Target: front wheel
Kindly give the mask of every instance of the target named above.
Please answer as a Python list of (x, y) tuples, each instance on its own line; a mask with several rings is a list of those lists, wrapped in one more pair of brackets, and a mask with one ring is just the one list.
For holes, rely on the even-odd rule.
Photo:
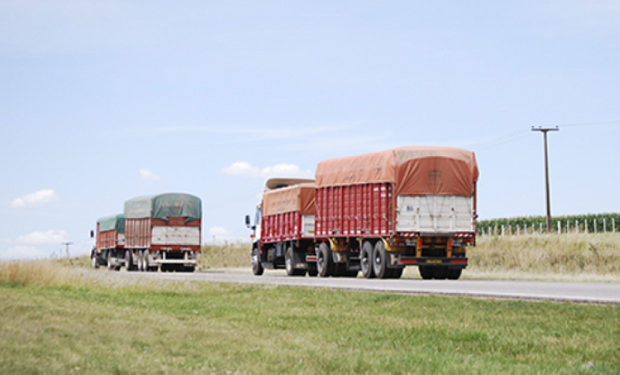
[(91, 264), (93, 269), (98, 269), (99, 267), (99, 265), (97, 257), (97, 253), (93, 251), (91, 255)]
[(261, 264), (260, 259), (260, 255), (257, 247), (253, 247), (252, 251), (251, 258), (252, 271), (255, 276), (259, 276), (263, 274), (264, 270), (264, 269)]

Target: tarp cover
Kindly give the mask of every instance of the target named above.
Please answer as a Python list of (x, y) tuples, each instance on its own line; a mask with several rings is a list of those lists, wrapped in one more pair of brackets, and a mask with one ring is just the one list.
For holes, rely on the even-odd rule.
[(420, 146), (407, 146), (384, 151), (360, 155), (326, 160), (318, 164), (315, 177), (317, 188), (360, 184), (390, 182), (394, 185), (396, 195), (416, 196), (433, 195), (450, 195), (471, 196), (474, 189), (474, 184), (478, 179), (479, 173), (474, 153), (463, 149), (446, 147)]
[(153, 218), (167, 221), (167, 218), (172, 217), (176, 218), (183, 217), (188, 221), (201, 219), (201, 200), (193, 195), (178, 193), (166, 193), (162, 194), (133, 198), (125, 202), (124, 214), (127, 219), (148, 218)]
[(315, 187), (314, 183), (304, 183), (273, 190), (267, 191), (263, 193), (263, 202), (262, 211), (264, 216), (268, 216), (282, 213), (298, 211), (303, 215), (315, 214), (314, 202), (315, 200)]
[(97, 222), (99, 225), (99, 232), (103, 232), (113, 230), (117, 230), (118, 233), (125, 233), (125, 217), (122, 213), (117, 215), (109, 216), (98, 219)]

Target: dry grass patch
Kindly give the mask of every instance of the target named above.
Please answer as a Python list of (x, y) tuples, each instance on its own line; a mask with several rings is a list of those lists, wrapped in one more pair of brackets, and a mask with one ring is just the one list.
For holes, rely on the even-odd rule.
[(523, 274), (544, 275), (566, 275), (577, 278), (584, 275), (586, 279), (613, 280), (620, 279), (620, 234), (599, 234), (595, 235), (581, 234), (565, 235), (502, 236), (487, 237), (483, 236), (478, 238), (477, 246), (471, 249), (468, 254), (470, 261), (468, 271), (476, 272), (481, 274), (509, 272), (515, 275)]

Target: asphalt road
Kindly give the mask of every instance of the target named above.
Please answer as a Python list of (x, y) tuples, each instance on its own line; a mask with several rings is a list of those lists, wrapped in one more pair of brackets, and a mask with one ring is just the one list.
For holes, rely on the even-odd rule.
[(337, 289), (412, 294), (427, 294), (489, 298), (562, 301), (575, 302), (620, 304), (620, 283), (612, 283), (523, 281), (461, 280), (447, 280), (391, 279), (385, 280), (354, 278), (292, 277), (271, 274), (267, 271), (262, 277), (244, 273), (217, 273), (213, 272), (188, 274), (182, 273), (157, 273), (123, 272), (116, 274), (121, 277), (158, 279), (176, 281), (190, 280), (195, 281), (227, 283), (279, 285), (300, 287)]

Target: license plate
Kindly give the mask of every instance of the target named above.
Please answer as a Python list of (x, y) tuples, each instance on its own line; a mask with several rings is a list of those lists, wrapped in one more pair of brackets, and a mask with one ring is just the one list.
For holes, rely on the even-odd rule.
[(424, 263), (442, 263), (442, 261), (437, 259), (438, 260), (428, 260)]

